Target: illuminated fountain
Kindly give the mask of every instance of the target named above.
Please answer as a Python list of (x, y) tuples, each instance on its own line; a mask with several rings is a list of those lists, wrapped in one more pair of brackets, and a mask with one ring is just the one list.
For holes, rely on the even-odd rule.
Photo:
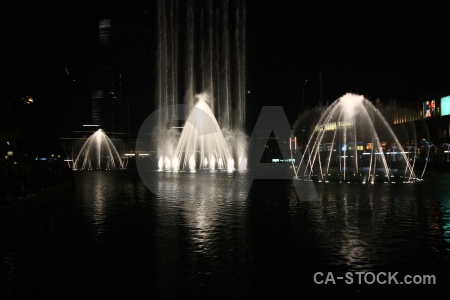
[[(414, 166), (416, 158), (415, 151), (406, 151), (390, 126), (378, 109), (369, 101), (362, 96), (348, 93), (331, 104), (321, 115), (318, 121), (311, 130), (310, 136), (301, 151), (297, 156), (298, 166), (292, 161), (295, 178), (309, 180), (316, 179), (320, 182), (327, 182), (333, 180), (343, 182), (358, 181), (364, 183), (374, 183), (378, 181), (387, 182), (410, 182), (420, 180), (414, 173)], [(291, 158), (295, 158), (295, 153), (291, 150)]]
[(224, 136), (214, 115), (207, 103), (207, 97), (205, 93), (197, 96), (198, 100), (191, 112), (186, 122), (174, 152), (169, 151), (168, 155), (160, 156), (158, 166), (159, 171), (165, 170), (170, 171), (186, 170), (195, 173), (197, 169), (204, 170), (221, 170), (234, 171), (234, 161), (226, 144)]
[[(102, 129), (99, 129), (89, 137), (84, 143), (75, 145), (73, 148), (73, 164), (72, 168), (75, 170), (110, 170), (125, 169), (127, 160), (122, 157), (117, 147), (122, 148), (118, 145), (115, 145)], [(123, 152), (121, 148), (121, 152)]]
[[(157, 137), (156, 148), (147, 150), (156, 152), (158, 171), (194, 171), (198, 169), (209, 170), (239, 170), (246, 169), (248, 138), (244, 130), (246, 119), (246, 15), (245, 0), (223, 1), (206, 1), (200, 4), (193, 1), (186, 1), (186, 10), (180, 10), (179, 0), (157, 0), (157, 11), (158, 19), (157, 52), (156, 66), (157, 74), (155, 105), (159, 112), (158, 132), (153, 133)], [(175, 104), (185, 104), (191, 112), (181, 134), (174, 129), (181, 127), (177, 119), (180, 115), (180, 107)], [(188, 24), (181, 28), (179, 24)], [(198, 96), (199, 91), (203, 92)]]

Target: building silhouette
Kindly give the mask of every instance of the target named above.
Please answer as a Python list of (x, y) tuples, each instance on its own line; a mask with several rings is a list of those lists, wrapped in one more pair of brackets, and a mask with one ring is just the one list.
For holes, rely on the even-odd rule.
[(92, 62), (90, 112), (88, 120), (89, 125), (97, 125), (110, 135), (117, 138), (121, 138), (132, 144), (136, 137), (142, 123), (152, 110), (151, 101), (153, 93), (153, 70), (154, 60), (153, 49), (154, 39), (153, 24), (154, 4), (150, 1), (134, 1), (132, 5), (122, 0), (100, 0), (96, 2), (97, 8), (95, 32), (92, 43)]
[[(404, 140), (406, 146), (420, 147), (422, 158), (428, 157), (430, 162), (442, 163), (450, 161), (450, 89), (444, 89), (418, 96), (415, 101), (402, 104), (394, 102), (381, 106), (381, 110), (386, 119), (392, 126), (393, 130), (401, 133), (405, 133), (409, 140)], [(423, 148), (424, 144), (429, 148)]]

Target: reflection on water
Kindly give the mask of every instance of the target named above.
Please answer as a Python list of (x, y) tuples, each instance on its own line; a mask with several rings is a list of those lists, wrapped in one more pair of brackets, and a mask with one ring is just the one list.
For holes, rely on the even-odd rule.
[[(446, 200), (441, 203), (442, 219), (442, 226), (443, 232), (442, 234), (444, 238), (447, 243), (450, 243), (450, 198), (449, 196)], [(438, 227), (438, 225), (435, 226)]]
[[(430, 173), (426, 182), (414, 184), (316, 184), (321, 201), (300, 201), (290, 180), (255, 180), (246, 198), (247, 187), (251, 184), (244, 173), (235, 175), (226, 173), (155, 173), (154, 193), (150, 192), (135, 175), (128, 172), (78, 172), (76, 176), (76, 192), (58, 200), (30, 217), (0, 231), (0, 289), (7, 295), (23, 296), (29, 292), (35, 295), (72, 295), (76, 297), (148, 296), (175, 297), (204, 296), (220, 298), (265, 296), (272, 292), (299, 295), (325, 288), (312, 285), (312, 276), (317, 271), (341, 274), (350, 271), (398, 271), (407, 274), (438, 274), (443, 282), (448, 281), (450, 243), (450, 192), (447, 187), (450, 175)], [(345, 287), (359, 292), (363, 287)]]

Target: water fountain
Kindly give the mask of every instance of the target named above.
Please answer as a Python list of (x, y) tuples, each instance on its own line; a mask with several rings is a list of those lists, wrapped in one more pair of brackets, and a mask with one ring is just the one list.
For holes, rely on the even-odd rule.
[(310, 137), (305, 144), (300, 146), (302, 153), (291, 149), (291, 159), (296, 157), (300, 163), (297, 167), (292, 161), (295, 178), (309, 180), (316, 179), (320, 182), (326, 182), (334, 180), (342, 182), (358, 181), (364, 183), (374, 183), (378, 181), (387, 182), (409, 182), (421, 180), (415, 175), (414, 166), (416, 158), (415, 151), (405, 151), (399, 139), (381, 113), (371, 102), (360, 95), (348, 93), (335, 101), (322, 113), (317, 123), (311, 129)]
[(159, 158), (158, 170), (178, 171), (180, 169), (194, 172), (198, 169), (214, 170), (219, 169), (230, 171), (234, 171), (234, 160), (229, 151), (220, 127), (215, 117), (207, 103), (207, 94), (202, 94), (198, 96), (198, 100), (187, 120), (177, 144), (175, 151), (167, 156)]
[[(245, 83), (246, 79), (246, 38), (245, 24), (246, 14), (244, 0), (227, 1), (206, 1), (201, 3), (190, 0), (180, 3), (174, 0), (158, 0), (158, 11), (156, 108), (170, 107), (166, 110), (160, 110), (158, 132), (158, 140), (155, 151), (158, 162), (158, 170), (169, 170), (173, 171), (184, 170), (192, 172), (196, 169), (222, 169), (229, 170), (246, 168), (247, 144), (247, 137), (244, 132), (246, 99)], [(176, 104), (187, 104), (192, 112), (186, 125), (175, 124), (179, 112)], [(213, 129), (216, 133), (212, 135), (196, 135), (200, 132), (208, 132)], [(198, 112), (209, 117), (208, 121), (198, 119)], [(172, 128), (183, 127), (182, 135)]]
[(125, 169), (127, 160), (120, 155), (123, 151), (119, 145), (115, 145), (102, 129), (99, 129), (91, 135), (86, 141), (82, 140), (79, 143), (75, 144), (72, 150), (73, 163), (72, 168), (75, 170), (110, 170)]

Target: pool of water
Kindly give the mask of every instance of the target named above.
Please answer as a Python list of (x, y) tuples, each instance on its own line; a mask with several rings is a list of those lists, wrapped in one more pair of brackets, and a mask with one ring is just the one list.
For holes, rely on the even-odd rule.
[[(315, 183), (320, 201), (300, 201), (291, 180), (255, 180), (252, 184), (246, 173), (153, 173), (154, 183), (150, 191), (133, 172), (76, 172), (76, 190), (60, 198), (26, 218), (0, 228), (0, 289), (2, 298), (32, 296), (84, 299), (89, 298), (135, 298), (139, 296), (154, 298), (258, 298), (268, 295), (295, 299), (315, 293), (358, 293), (397, 290), (403, 293), (433, 293), (450, 282), (450, 188), (450, 174), (429, 172), (422, 183), (406, 184), (397, 183), (366, 185), (355, 183)], [(398, 276), (431, 274), (436, 276), (437, 285), (345, 284), (342, 280), (324, 285), (316, 285), (313, 279), (315, 272), (332, 272), (334, 276), (345, 276), (346, 272), (399, 272)]]

